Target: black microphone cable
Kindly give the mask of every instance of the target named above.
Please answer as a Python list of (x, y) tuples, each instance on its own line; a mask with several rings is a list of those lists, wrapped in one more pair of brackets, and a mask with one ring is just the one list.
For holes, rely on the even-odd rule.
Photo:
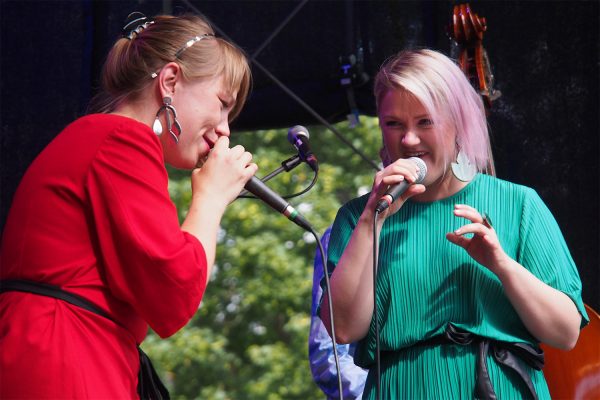
[(377, 301), (376, 293), (378, 270), (378, 250), (379, 246), (378, 242), (379, 236), (377, 233), (377, 221), (380, 211), (376, 208), (373, 219), (373, 292), (373, 312), (375, 323), (375, 332), (376, 350), (375, 354), (376, 368), (376, 400), (380, 400), (381, 386), (380, 350), (380, 340), (379, 325)]
[[(318, 175), (319, 175), (318, 171), (314, 171), (313, 178), (309, 185), (305, 188), (298, 192), (292, 194), (284, 195), (280, 195), (284, 199), (289, 199), (300, 196), (306, 193), (313, 188), (316, 183), (318, 179)], [(257, 197), (251, 194), (244, 194), (248, 192), (243, 190), (242, 194), (238, 195), (237, 198), (257, 199)], [(260, 179), (262, 182), (266, 182), (272, 178), (272, 173)]]
[(319, 247), (319, 251), (323, 262), (323, 269), (325, 280), (328, 299), (328, 307), (330, 318), (330, 329), (338, 382), (339, 399), (343, 400), (343, 391), (341, 374), (335, 334), (334, 316), (331, 293), (331, 288), (329, 278), (329, 273), (327, 268), (326, 255), (320, 238), (310, 223), (298, 213), (282, 198), (256, 177), (252, 177), (246, 185), (246, 189), (256, 194), (260, 199), (298, 225), (314, 236)]
[(323, 264), (323, 273), (325, 281), (328, 303), (328, 308), (330, 319), (330, 330), (336, 368), (339, 394), (339, 399), (343, 400), (343, 390), (339, 358), (337, 350), (337, 343), (335, 337), (335, 331), (334, 316), (331, 293), (329, 274), (326, 255), (321, 241), (318, 235), (311, 226), (309, 231), (316, 239)]

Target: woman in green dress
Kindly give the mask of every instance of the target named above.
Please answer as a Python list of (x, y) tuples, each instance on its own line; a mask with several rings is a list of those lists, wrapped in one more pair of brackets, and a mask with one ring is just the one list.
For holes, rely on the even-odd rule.
[[(588, 321), (581, 298), (581, 284), (576, 267), (553, 216), (534, 190), (493, 177), (489, 172), (493, 167), (484, 108), (481, 100), (457, 65), (440, 53), (430, 50), (402, 51), (386, 62), (376, 77), (375, 93), (382, 136), (384, 169), (376, 174), (371, 192), (348, 203), (339, 210), (330, 239), (328, 267), (330, 275), (336, 339), (342, 344), (360, 340), (355, 359), (357, 364), (370, 370), (363, 398), (400, 399), (442, 398), (498, 398), (503, 399), (550, 398), (542, 370), (544, 356), (539, 349), (540, 342), (565, 350), (575, 346), (580, 330)], [(412, 183), (403, 194), (374, 220), (376, 206), (389, 187), (403, 181)], [(379, 239), (376, 296), (377, 318), (374, 318), (373, 267), (373, 230)], [(427, 172), (423, 181), (417, 185), (419, 166), (411, 157), (418, 157), (425, 163)], [(328, 300), (324, 296), (320, 316), (329, 330)], [(376, 330), (379, 334), (380, 373), (378, 378), (376, 365)]]

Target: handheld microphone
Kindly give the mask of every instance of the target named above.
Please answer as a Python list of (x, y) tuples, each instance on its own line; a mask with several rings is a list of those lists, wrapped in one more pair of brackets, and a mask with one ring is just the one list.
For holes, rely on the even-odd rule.
[(287, 202), (279, 195), (272, 190), (263, 182), (254, 176), (245, 184), (245, 189), (253, 194), (258, 198), (299, 226), (308, 231), (313, 231), (307, 220)]
[[(411, 183), (405, 180), (397, 184), (396, 184), (389, 188), (379, 201), (375, 209), (376, 213), (381, 213), (386, 209), (399, 197), (407, 190)], [(417, 157), (411, 157), (407, 160), (410, 160), (416, 164), (419, 170), (417, 178), (414, 183), (421, 183), (424, 179), (427, 173), (427, 167), (424, 161)]]
[(304, 161), (316, 172), (318, 171), (318, 161), (317, 159), (310, 149), (309, 144), (309, 135), (308, 131), (305, 127), (300, 125), (296, 125), (288, 130), (288, 141), (296, 148), (299, 153), (300, 158)]

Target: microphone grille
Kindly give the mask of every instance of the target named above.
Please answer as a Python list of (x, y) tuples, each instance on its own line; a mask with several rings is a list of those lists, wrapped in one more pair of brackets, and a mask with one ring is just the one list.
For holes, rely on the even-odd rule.
[(309, 134), (308, 129), (303, 126), (299, 125), (295, 125), (297, 126), (294, 126), (288, 130), (288, 139), (292, 144), (296, 141), (298, 136), (303, 136), (307, 138), (305, 139), (309, 139)]
[(421, 183), (424, 179), (427, 173), (427, 167), (425, 163), (421, 158), (415, 157), (410, 157), (409, 160), (413, 161), (417, 166), (419, 169), (419, 173), (415, 183)]

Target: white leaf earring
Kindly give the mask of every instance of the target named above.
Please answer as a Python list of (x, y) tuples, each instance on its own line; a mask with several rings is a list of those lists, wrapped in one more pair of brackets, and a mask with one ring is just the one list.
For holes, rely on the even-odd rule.
[(451, 164), (452, 174), (459, 180), (465, 182), (469, 182), (473, 179), (477, 172), (475, 165), (471, 164), (470, 160), (469, 160), (462, 148), (457, 155), (457, 162)]

